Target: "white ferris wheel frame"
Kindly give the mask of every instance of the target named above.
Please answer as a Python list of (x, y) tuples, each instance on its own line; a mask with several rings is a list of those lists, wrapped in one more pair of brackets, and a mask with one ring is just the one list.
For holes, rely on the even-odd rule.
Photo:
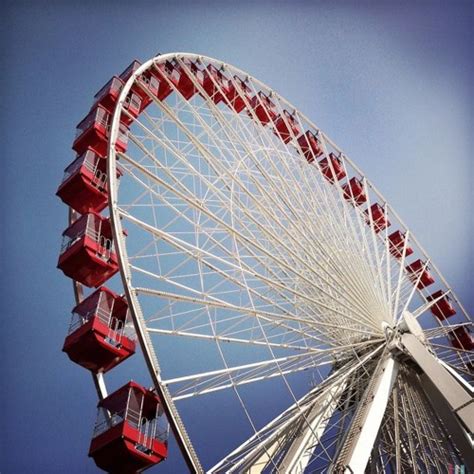
[[(132, 286), (132, 277), (128, 264), (128, 257), (120, 214), (117, 207), (118, 190), (116, 141), (119, 136), (120, 119), (127, 96), (136, 80), (147, 70), (155, 65), (175, 59), (203, 60), (223, 67), (225, 72), (227, 65), (215, 59), (201, 55), (181, 52), (159, 55), (142, 64), (131, 76), (122, 88), (113, 116), (108, 147), (107, 169), (109, 197), (109, 209), (113, 235), (125, 294), (127, 298), (138, 339), (149, 371), (174, 434), (190, 470), (196, 472), (204, 472), (199, 459), (166, 384), (162, 379), (159, 361), (156, 355), (137, 295)], [(465, 309), (438, 269), (398, 215), (388, 204), (386, 199), (366, 178), (362, 172), (330, 138), (305, 116), (298, 111), (298, 118), (316, 132), (321, 143), (326, 159), (327, 155), (326, 143), (339, 152), (347, 176), (350, 177), (345, 166), (349, 165), (355, 173), (361, 177), (367, 193), (367, 204), (370, 209), (369, 189), (383, 204), (385, 214), (395, 218), (401, 230), (405, 231), (405, 241), (401, 259), (399, 280), (401, 279), (405, 260), (405, 251), (409, 237), (411, 242), (425, 261), (424, 268), (429, 264), (446, 289), (444, 295), (448, 294), (455, 301), (468, 321), (469, 317)], [(377, 381), (377, 396), (372, 409), (376, 414), (378, 422), (371, 426), (365, 424), (361, 437), (362, 443), (358, 443), (353, 447), (352, 456), (346, 465), (358, 471), (366, 465), (391, 391), (398, 364), (392, 357), (387, 357), (383, 374)], [(280, 106), (284, 105), (290, 110), (297, 111), (295, 107), (263, 83), (237, 68), (231, 66), (232, 71), (251, 80), (253, 84), (260, 86), (263, 91), (269, 91), (272, 98), (277, 99)], [(309, 443), (314, 440), (315, 432), (323, 428), (317, 424), (321, 421), (317, 417), (312, 420), (311, 428), (305, 432), (306, 439), (302, 443)], [(300, 448), (299, 454), (288, 460), (294, 467), (303, 459), (296, 472), (301, 472), (304, 467), (304, 458), (308, 456)], [(103, 379), (100, 375), (94, 378), (98, 390), (103, 396), (106, 392)], [(415, 317), (427, 310), (439, 300), (428, 301), (423, 297), (424, 304), (419, 310)], [(417, 284), (414, 284), (409, 300), (417, 290)], [(386, 249), (388, 257), (388, 239), (385, 233)], [(369, 212), (371, 228), (373, 223)]]

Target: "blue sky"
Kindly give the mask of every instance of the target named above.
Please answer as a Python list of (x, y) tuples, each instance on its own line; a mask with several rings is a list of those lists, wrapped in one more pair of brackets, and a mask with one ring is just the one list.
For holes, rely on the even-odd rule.
[[(66, 209), (54, 195), (64, 167), (73, 159), (71, 147), (75, 126), (89, 109), (93, 95), (112, 75), (122, 70), (134, 57), (144, 61), (158, 52), (188, 51), (204, 54), (237, 66), (271, 86), (319, 125), (367, 174), (407, 223), (472, 314), (474, 303), (472, 274), (473, 256), (473, 215), (471, 211), (473, 168), (473, 8), (471, 2), (238, 2), (147, 2), (129, 2), (17, 2), (4, 5), (1, 27), (2, 99), (1, 117), (2, 131), (1, 179), (2, 209), (1, 361), (3, 381), (2, 454), (0, 468), (1, 473), (95, 473), (93, 462), (86, 457), (94, 416), (95, 397), (89, 374), (72, 365), (60, 350), (66, 332), (73, 300), (70, 282), (55, 269), (61, 233), (66, 223)], [(156, 472), (181, 472), (177, 450)], [(208, 429), (226, 431), (212, 421)]]

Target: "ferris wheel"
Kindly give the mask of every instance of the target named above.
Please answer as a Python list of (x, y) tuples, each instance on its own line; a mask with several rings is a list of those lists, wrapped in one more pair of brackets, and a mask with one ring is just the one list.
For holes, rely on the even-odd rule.
[[(71, 209), (58, 265), (74, 282), (77, 303), (63, 351), (75, 362), (92, 371), (99, 398), (99, 413), (89, 453), (99, 467), (110, 472), (137, 472), (153, 466), (168, 456), (168, 424), (191, 472), (377, 473), (474, 471), (473, 447), (474, 413), (472, 375), (474, 367), (472, 321), (447, 282), (405, 224), (365, 175), (324, 132), (276, 92), (241, 70), (217, 60), (196, 54), (175, 53), (156, 56), (143, 64), (135, 61), (119, 76), (114, 76), (96, 95), (91, 111), (79, 125), (73, 148), (78, 156), (68, 167), (57, 194)], [(108, 395), (105, 374), (133, 355), (139, 345), (153, 384), (152, 390), (132, 381)], [(206, 430), (200, 423), (206, 416), (228, 428)]]

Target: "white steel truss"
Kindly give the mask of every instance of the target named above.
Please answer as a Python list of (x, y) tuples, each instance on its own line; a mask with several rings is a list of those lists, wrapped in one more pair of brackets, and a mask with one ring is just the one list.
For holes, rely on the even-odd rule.
[[(368, 464), (376, 472), (399, 472), (464, 462), (459, 450), (429, 421), (436, 418), (414, 374), (412, 356), (396, 360), (388, 353), (407, 309), (422, 326), (424, 341), (437, 358), (466, 380), (472, 363), (470, 352), (449, 344), (455, 328), (473, 326), (469, 316), (426, 253), (387, 202), (349, 158), (321, 130), (271, 89), (239, 70), (209, 58), (188, 54), (156, 56), (139, 68), (123, 86), (110, 133), (108, 168), (111, 218), (124, 287), (146, 363), (188, 467), (196, 473), (204, 469), (176, 403), (196, 403), (203, 395), (222, 394), (236, 399), (250, 430), (246, 441), (220, 456), (211, 472), (315, 472), (327, 472), (339, 468), (361, 473)], [(165, 76), (161, 77), (174, 93), (161, 102), (140, 81), (142, 73), (155, 73), (167, 61), (187, 76), (195, 92), (188, 100), (178, 85)], [(152, 102), (131, 125), (127, 152), (115, 152), (121, 117), (133, 118), (123, 106), (131, 87), (138, 87)], [(220, 82), (210, 75), (215, 92), (211, 97), (191, 68), (190, 60), (204, 71), (212, 65), (225, 75), (246, 109), (238, 114)], [(247, 397), (250, 389), (254, 398), (265, 396), (269, 387), (283, 391), (289, 408), (262, 416), (253, 411)], [(379, 229), (370, 208), (378, 202), (393, 228), (402, 229), (405, 239), (398, 257), (393, 255), (388, 228)], [(262, 91), (269, 97), (289, 136), (286, 142), (275, 128), (276, 119), (262, 120)], [(431, 317), (428, 312), (448, 294), (459, 312), (452, 320)], [(300, 135), (308, 130), (316, 134), (322, 156), (309, 159)], [(433, 299), (421, 280), (429, 267), (444, 293)], [(365, 207), (356, 205), (349, 179), (353, 177), (360, 178), (366, 198)], [(185, 372), (169, 373), (173, 353), (189, 354)], [(406, 270), (409, 246), (423, 263), (415, 276)], [(344, 178), (336, 180), (334, 156), (340, 160)], [(316, 387), (299, 393), (312, 377)], [(472, 408), (450, 405), (461, 413)], [(249, 90), (248, 96), (242, 92), (241, 80)], [(123, 176), (117, 178), (118, 162)], [(292, 128), (288, 113), (295, 119)]]

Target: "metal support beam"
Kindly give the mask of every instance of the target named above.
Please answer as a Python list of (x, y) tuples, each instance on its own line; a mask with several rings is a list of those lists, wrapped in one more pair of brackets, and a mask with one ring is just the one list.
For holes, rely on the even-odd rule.
[(406, 333), (401, 336), (401, 342), (403, 346), (427, 376), (449, 405), (450, 409), (459, 419), (471, 435), (474, 431), (474, 400), (472, 393), (468, 393), (466, 390), (448, 370), (439, 363), (435, 356), (431, 354), (425, 346), (412, 334)]
[(468, 472), (474, 472), (474, 446), (472, 437), (469, 436), (466, 431), (461, 425), (458, 418), (454, 414), (449, 404), (446, 399), (435, 386), (426, 374), (420, 375), (421, 385), (436, 413), (442, 421), (454, 444), (460, 452), (464, 462), (468, 468)]
[(328, 393), (322, 409), (320, 404), (313, 407), (308, 415), (306, 420), (301, 419), (301, 427), (298, 429), (296, 438), (293, 440), (278, 468), (280, 472), (295, 474), (302, 474), (310, 461), (315, 446), (319, 441), (323, 434), (332, 415), (336, 409), (342, 394), (347, 384), (346, 382), (332, 388)]
[(338, 458), (337, 465), (337, 469), (343, 468), (345, 473), (350, 474), (360, 474), (364, 473), (375, 443), (387, 405), (397, 374), (398, 368), (398, 364), (390, 354), (386, 354), (382, 359), (375, 370), (364, 395), (364, 399), (354, 417), (342, 450)]
[(347, 385), (345, 380), (332, 387), (315, 400), (310, 407), (294, 406), (297, 416), (290, 421), (270, 443), (264, 441), (255, 452), (243, 463), (238, 466), (239, 471), (248, 474), (260, 473), (269, 465), (279, 452), (285, 452), (282, 461), (277, 465), (278, 472), (297, 474), (303, 473), (310, 459), (315, 446), (323, 434), (332, 415), (336, 409), (338, 401)]

